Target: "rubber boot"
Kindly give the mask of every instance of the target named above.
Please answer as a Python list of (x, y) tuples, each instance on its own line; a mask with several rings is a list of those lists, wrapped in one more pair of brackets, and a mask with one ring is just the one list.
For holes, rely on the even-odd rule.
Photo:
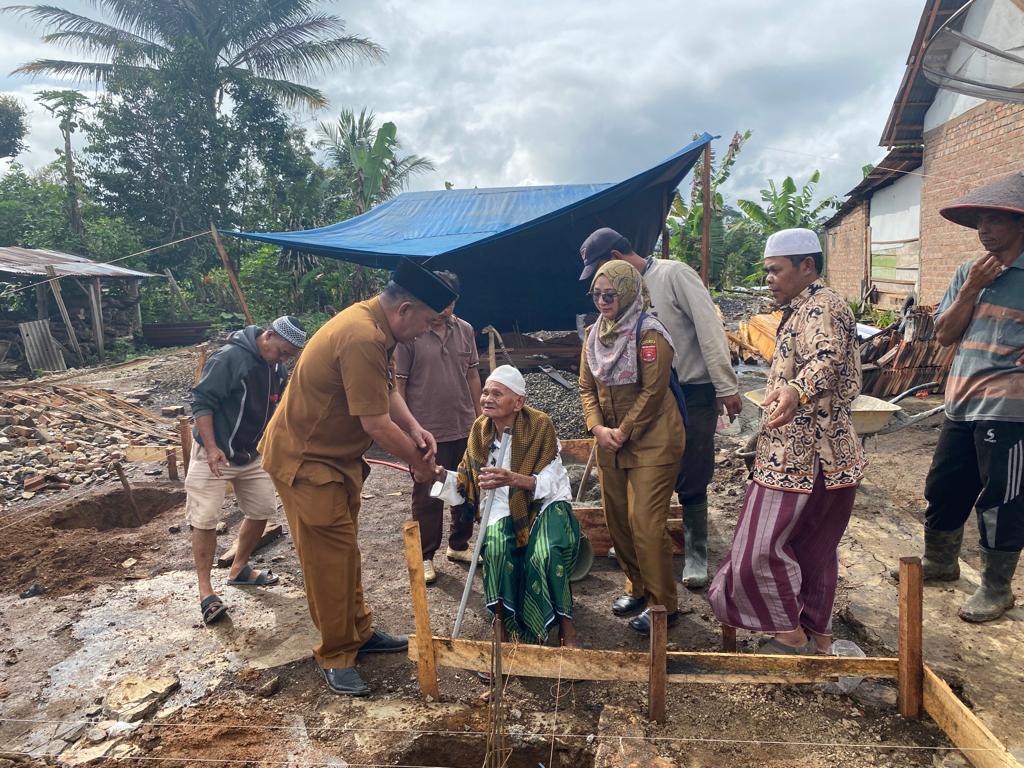
[(981, 551), (982, 561), (982, 584), (959, 610), (959, 617), (966, 621), (976, 623), (991, 621), (1000, 617), (1008, 609), (1013, 607), (1015, 600), (1011, 585), (1012, 580), (1021, 552), (1007, 552), (992, 550), (982, 547)]
[(707, 543), (707, 508), (705, 504), (696, 508), (684, 506), (683, 515), (685, 552), (684, 565), (681, 581), (686, 588), (695, 590), (704, 588), (708, 582)]
[[(925, 551), (922, 560), (922, 573), (924, 581), (955, 581), (960, 577), (959, 557), (964, 531), (963, 527), (953, 531), (939, 531), (925, 528)], [(898, 565), (890, 570), (890, 575), (899, 580), (899, 569)]]

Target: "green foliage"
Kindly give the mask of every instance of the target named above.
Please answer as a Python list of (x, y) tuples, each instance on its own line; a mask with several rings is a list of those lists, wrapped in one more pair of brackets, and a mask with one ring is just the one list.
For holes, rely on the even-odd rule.
[[(670, 253), (673, 258), (686, 262), (699, 271), (701, 267), (701, 250), (703, 219), (703, 158), (694, 168), (688, 205), (679, 194), (673, 198), (667, 221), (670, 237)], [(710, 223), (711, 279), (712, 284), (721, 284), (727, 277), (726, 266), (734, 244), (728, 235), (725, 222), (726, 208), (723, 197), (718, 188), (728, 180), (740, 151), (753, 132), (748, 130), (743, 133), (735, 133), (723, 158), (716, 167), (712, 153), (712, 165), (710, 170), (712, 209), (712, 218)]]
[(0, 159), (16, 157), (24, 148), (24, 139), (28, 132), (27, 117), (24, 105), (17, 99), (11, 96), (0, 95)]
[(374, 114), (364, 107), (357, 117), (352, 110), (343, 109), (336, 124), (319, 123), (319, 146), (326, 151), (337, 180), (343, 191), (354, 202), (357, 215), (380, 203), (391, 198), (403, 189), (413, 175), (435, 170), (434, 166), (429, 159), (415, 155), (398, 156), (401, 146), (397, 139), (397, 129), (394, 123), (388, 121), (377, 128)]
[(787, 176), (779, 187), (774, 180), (769, 180), (767, 189), (759, 190), (763, 205), (747, 200), (737, 200), (737, 205), (748, 220), (747, 224), (764, 237), (784, 229), (801, 227), (818, 230), (823, 222), (826, 213), (839, 207), (840, 201), (834, 195), (814, 204), (814, 187), (820, 180), (821, 172), (816, 170), (799, 191), (792, 177)]

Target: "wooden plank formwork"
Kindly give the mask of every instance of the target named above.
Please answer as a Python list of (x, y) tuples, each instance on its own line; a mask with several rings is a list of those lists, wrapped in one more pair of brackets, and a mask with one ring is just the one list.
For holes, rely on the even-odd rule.
[[(902, 558), (901, 577), (909, 577), (902, 591), (907, 605), (902, 612), (901, 651), (910, 651), (910, 659), (879, 657), (790, 656), (737, 653), (667, 652), (661, 639), (646, 652), (540, 646), (508, 642), (499, 644), (501, 656), (507, 660), (506, 674), (551, 679), (648, 683), (648, 718), (663, 723), (666, 684), (807, 684), (829, 682), (845, 676), (897, 679), (901, 692), (901, 712), (915, 689), (913, 666), (920, 665), (920, 705), (975, 768), (1024, 768), (939, 677), (912, 652), (921, 632), (921, 616), (914, 603), (921, 579), (920, 558)], [(438, 666), (490, 673), (494, 642), (433, 636), (427, 644), (421, 634), (430, 627), (429, 608), (422, 572), (421, 551), (418, 523), (407, 523), (404, 530), (406, 556), (417, 628), (421, 636), (409, 636), (408, 657), (417, 664), (422, 694), (436, 701), (440, 693), (437, 678)]]

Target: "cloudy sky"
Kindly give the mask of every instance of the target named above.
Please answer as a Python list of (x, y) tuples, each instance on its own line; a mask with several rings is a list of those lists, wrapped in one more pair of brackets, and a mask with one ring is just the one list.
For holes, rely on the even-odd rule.
[[(817, 168), (823, 172), (822, 193), (844, 194), (861, 179), (861, 166), (885, 155), (877, 143), (901, 78), (924, 0), (728, 0), (677, 2), (666, 0), (520, 0), (514, 3), (491, 0), (364, 0), (358, 3), (327, 0), (321, 5), (347, 20), (349, 32), (370, 37), (390, 52), (386, 64), (325, 73), (315, 84), (327, 93), (332, 106), (318, 114), (302, 113), (298, 118), (311, 126), (342, 106), (373, 109), (381, 119), (395, 120), (404, 150), (431, 157), (438, 171), (415, 180), (415, 189), (440, 188), (446, 179), (459, 187), (618, 181), (667, 157), (701, 131), (722, 135), (721, 150), (735, 130), (753, 130), (726, 191), (728, 198), (755, 197), (767, 179), (793, 175), (800, 182)], [(0, 26), (0, 91), (17, 94), (32, 108), (32, 132), (20, 161), (31, 168), (49, 162), (60, 139), (55, 126), (32, 100), (34, 91), (52, 84), (6, 75), (19, 64), (34, 58), (68, 55), (38, 43), (37, 33), (24, 22), (5, 15)], [(94, 12), (82, 0), (53, 0), (54, 4)]]

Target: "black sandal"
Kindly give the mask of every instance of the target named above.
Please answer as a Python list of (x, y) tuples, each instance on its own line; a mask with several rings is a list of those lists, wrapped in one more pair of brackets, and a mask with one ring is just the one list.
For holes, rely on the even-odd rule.
[(201, 601), (201, 607), (202, 617), (204, 624), (209, 625), (217, 622), (227, 613), (227, 607), (216, 594), (209, 596)]

